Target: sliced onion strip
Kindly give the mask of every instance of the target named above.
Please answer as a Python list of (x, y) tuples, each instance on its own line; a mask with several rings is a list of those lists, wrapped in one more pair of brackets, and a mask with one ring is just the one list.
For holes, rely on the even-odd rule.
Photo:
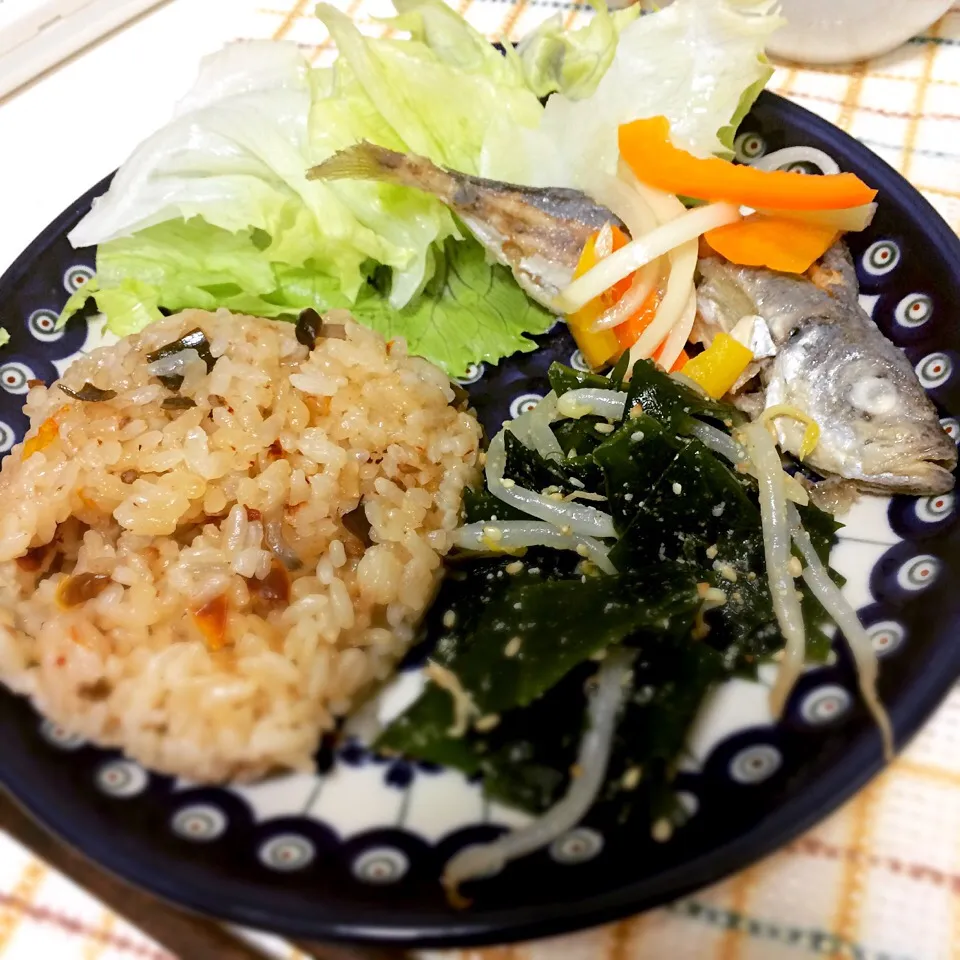
[(678, 321), (671, 328), (657, 362), (668, 372), (674, 366), (688, 341), (696, 318), (697, 303), (695, 290), (691, 289), (686, 306)]
[(809, 163), (819, 168), (822, 174), (831, 175), (841, 173), (840, 168), (834, 159), (824, 152), (815, 148), (806, 146), (796, 146), (781, 149), (762, 156), (749, 164), (758, 170), (773, 171), (790, 164)]
[(805, 630), (800, 600), (789, 567), (791, 556), (791, 532), (788, 517), (785, 476), (777, 449), (764, 424), (755, 421), (742, 430), (748, 453), (757, 473), (766, 567), (774, 611), (786, 642), (776, 679), (770, 694), (771, 711), (776, 718), (780, 718), (789, 694), (801, 672), (805, 656)]
[(638, 238), (654, 230), (659, 224), (659, 220), (646, 195), (634, 189), (618, 177), (603, 175), (590, 184), (588, 192), (596, 201), (615, 214), (627, 228), (632, 238)]
[(740, 218), (739, 207), (728, 203), (714, 203), (688, 210), (684, 214), (637, 239), (632, 240), (571, 283), (559, 296), (557, 305), (562, 312), (569, 314), (575, 312), (618, 282), (652, 261), (682, 245), (693, 243), (695, 250), (697, 238), (705, 232), (734, 222)]
[(659, 282), (660, 276), (660, 264), (662, 257), (647, 264), (635, 273), (630, 287), (622, 297), (595, 320), (588, 328), (592, 332), (615, 328), (628, 320), (639, 311)]
[(573, 778), (564, 797), (543, 815), (524, 827), (507, 833), (491, 843), (470, 846), (460, 851), (448, 861), (443, 874), (443, 884), (450, 894), (456, 895), (460, 885), (470, 880), (498, 872), (509, 862), (546, 846), (579, 823), (595, 801), (606, 774), (619, 711), (624, 701), (633, 656), (621, 649), (610, 652), (601, 665), (596, 675), (597, 685), (588, 703), (589, 728), (581, 738), (577, 761), (578, 775)]
[(772, 216), (830, 227), (842, 232), (860, 232), (871, 224), (878, 205), (874, 202), (856, 207), (834, 210), (811, 211), (801, 210), (760, 209), (756, 212)]
[(894, 751), (894, 737), (889, 717), (879, 698), (876, 685), (878, 673), (878, 661), (870, 638), (852, 607), (845, 599), (815, 550), (808, 534), (803, 528), (798, 512), (792, 506), (787, 509), (794, 542), (801, 553), (806, 564), (802, 575), (810, 590), (837, 625), (845, 638), (856, 666), (861, 694), (880, 731), (886, 760), (892, 760)]
[(466, 525), (457, 530), (455, 542), (462, 549), (476, 551), (487, 551), (491, 549), (490, 530), (497, 530), (496, 549), (507, 550), (526, 547), (542, 546), (574, 551), (589, 560), (605, 573), (613, 574), (617, 571), (609, 559), (607, 547), (601, 542), (591, 537), (572, 534), (564, 534), (552, 524), (533, 521), (484, 521)]

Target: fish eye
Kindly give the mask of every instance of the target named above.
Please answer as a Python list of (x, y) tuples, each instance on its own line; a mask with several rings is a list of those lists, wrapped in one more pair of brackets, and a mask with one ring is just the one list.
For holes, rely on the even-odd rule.
[(881, 376), (869, 376), (858, 381), (850, 388), (849, 399), (852, 405), (864, 414), (864, 419), (872, 419), (873, 416), (887, 413), (894, 409), (897, 403), (897, 391), (895, 386), (888, 378)]

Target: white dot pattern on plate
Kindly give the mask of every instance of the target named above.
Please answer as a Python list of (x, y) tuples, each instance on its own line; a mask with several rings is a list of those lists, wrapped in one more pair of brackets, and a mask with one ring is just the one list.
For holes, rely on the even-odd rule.
[(960, 439), (960, 421), (952, 417), (947, 417), (940, 420), (941, 426), (948, 436), (956, 442)]
[(572, 368), (581, 372), (590, 372), (590, 367), (585, 358), (582, 352), (578, 349), (570, 356), (570, 365)]
[(852, 700), (850, 693), (840, 685), (826, 685), (809, 692), (804, 698), (800, 706), (800, 714), (806, 722), (812, 725), (822, 725), (833, 722), (849, 710)]
[(65, 333), (65, 329), (57, 329), (58, 316), (54, 311), (46, 309), (40, 309), (32, 312), (27, 319), (27, 326), (29, 331), (34, 338), (43, 342), (53, 342), (62, 338)]
[(897, 574), (897, 582), (903, 589), (914, 592), (924, 589), (934, 582), (940, 570), (940, 561), (931, 555), (925, 554), (913, 558), (902, 565)]
[(761, 136), (755, 133), (746, 132), (740, 134), (736, 139), (734, 143), (734, 147), (736, 158), (742, 162), (749, 162), (758, 159), (766, 153), (766, 142)]
[(731, 761), (729, 768), (729, 773), (732, 779), (739, 783), (747, 785), (758, 784), (768, 779), (775, 774), (782, 764), (782, 756), (777, 748), (767, 744), (757, 744), (743, 749), (736, 754)]
[(455, 378), (455, 382), (464, 385), (469, 385), (477, 382), (483, 377), (485, 370), (485, 365), (482, 363), (472, 363), (468, 365), (463, 376), (459, 378)]
[(953, 513), (955, 502), (955, 496), (952, 492), (918, 499), (915, 503), (915, 512), (918, 519), (924, 522), (933, 523), (941, 521)]
[(40, 734), (47, 742), (61, 750), (70, 751), (78, 749), (86, 743), (85, 739), (80, 735), (68, 732), (64, 728), (50, 720), (44, 720), (40, 726)]
[(6, 453), (13, 447), (16, 442), (16, 436), (14, 432), (6, 423), (0, 422), (0, 454)]
[(916, 328), (921, 326), (929, 320), (933, 312), (932, 300), (929, 296), (919, 293), (912, 293), (902, 299), (895, 309), (895, 319), (901, 326), (909, 328)]
[(375, 885), (385, 885), (397, 882), (408, 872), (410, 864), (407, 855), (402, 851), (393, 847), (378, 847), (366, 851), (357, 857), (352, 865), (352, 873), (360, 881)]
[(0, 386), (5, 392), (15, 395), (23, 395), (29, 392), (29, 381), (36, 378), (34, 372), (27, 364), (17, 361), (11, 361), (0, 366)]
[(549, 848), (549, 853), (553, 860), (562, 864), (575, 864), (585, 862), (597, 856), (603, 848), (604, 842), (602, 835), (594, 830), (584, 827), (578, 827), (562, 835), (553, 841)]
[(882, 657), (891, 653), (902, 645), (906, 637), (906, 631), (902, 625), (892, 620), (884, 620), (871, 625), (867, 630), (872, 646), (878, 657)]
[(510, 414), (512, 418), (516, 418), (534, 408), (542, 398), (539, 394), (528, 393), (522, 394), (514, 398), (510, 405)]
[(953, 364), (951, 359), (945, 353), (936, 352), (928, 355), (919, 361), (915, 369), (921, 385), (926, 389), (933, 389), (943, 385), (951, 377)]
[(174, 833), (188, 840), (205, 842), (214, 840), (222, 836), (226, 829), (228, 824), (227, 816), (217, 807), (210, 804), (197, 804), (184, 807), (176, 812), (171, 821), (171, 827)]
[(306, 868), (315, 858), (315, 848), (311, 841), (304, 837), (296, 834), (281, 834), (265, 842), (258, 851), (258, 856), (261, 862), (268, 868), (282, 872), (291, 872)]
[(63, 281), (64, 287), (68, 293), (72, 294), (92, 279), (94, 275), (94, 271), (91, 268), (84, 265), (76, 265), (67, 269), (64, 274)]
[(147, 785), (149, 777), (145, 770), (133, 761), (123, 760), (117, 760), (106, 763), (99, 768), (96, 774), (96, 784), (102, 792), (112, 797), (125, 799), (134, 797), (143, 792)]
[(873, 276), (881, 276), (889, 273), (897, 267), (901, 257), (901, 253), (897, 244), (889, 240), (879, 240), (870, 245), (864, 254), (862, 263), (866, 272)]

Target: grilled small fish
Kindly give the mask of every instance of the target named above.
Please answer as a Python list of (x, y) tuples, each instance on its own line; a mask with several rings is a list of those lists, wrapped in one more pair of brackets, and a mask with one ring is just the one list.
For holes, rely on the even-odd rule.
[(519, 285), (535, 300), (549, 309), (558, 293), (570, 283), (581, 253), (589, 237), (607, 223), (623, 227), (612, 213), (579, 191), (568, 189), (540, 189), (513, 185), (446, 170), (421, 157), (401, 153), (363, 141), (336, 154), (307, 172), (308, 179), (328, 180), (349, 179), (374, 180), (413, 188), (432, 194), (453, 211), (496, 260), (511, 269)]
[[(885, 338), (860, 306), (855, 269), (846, 245), (836, 244), (807, 278), (775, 273), (766, 269), (739, 267), (715, 256), (701, 260), (698, 290), (698, 337), (708, 343), (718, 331), (729, 332), (743, 317), (756, 316), (764, 320), (775, 355), (757, 364), (763, 394), (748, 395), (743, 405), (751, 414), (784, 403), (812, 417), (820, 427), (819, 443), (804, 462), (821, 474), (852, 480), (859, 488), (876, 492), (933, 495), (953, 489), (958, 448), (942, 429), (936, 412), (902, 351)], [(776, 421), (783, 448), (798, 454), (804, 426), (783, 416)], [(749, 400), (759, 401), (751, 411)]]

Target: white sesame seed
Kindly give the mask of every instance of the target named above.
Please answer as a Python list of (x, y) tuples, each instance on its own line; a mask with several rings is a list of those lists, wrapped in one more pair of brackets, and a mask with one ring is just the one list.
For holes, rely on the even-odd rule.
[(629, 791), (633, 790), (639, 785), (642, 775), (642, 768), (638, 766), (632, 766), (626, 770), (621, 780), (621, 785), (623, 789)]
[(454, 627), (456, 623), (456, 613), (451, 609), (444, 613), (442, 621), (445, 628), (450, 629)]
[(713, 569), (723, 578), (733, 583), (737, 582), (738, 577), (736, 569), (730, 563), (717, 560), (713, 562)]
[(518, 636), (514, 636), (507, 644), (504, 649), (504, 655), (507, 657), (514, 657), (520, 650), (522, 643), (522, 638)]
[(596, 423), (595, 428), (596, 432), (603, 434), (610, 434), (615, 430), (613, 424), (607, 423)]
[(523, 570), (523, 564), (521, 561), (517, 560), (506, 565), (505, 570), (508, 574), (513, 575), (517, 574)]
[(787, 565), (787, 569), (791, 576), (795, 578), (801, 576), (803, 570), (801, 562), (796, 556), (791, 556), (791, 557)]
[(502, 540), (503, 534), (501, 529), (488, 525), (483, 528), (483, 533), (486, 538), (495, 542)]
[(588, 556), (589, 552), (585, 544), (577, 544), (576, 551), (582, 558)]
[(639, 442), (643, 440), (645, 435), (643, 431), (637, 431), (632, 434), (630, 438), (632, 442)]
[(671, 838), (673, 831), (673, 827), (669, 820), (665, 818), (659, 818), (653, 825), (651, 832), (652, 838), (657, 842), (662, 843), (667, 841)]
[(713, 560), (717, 556), (718, 552), (718, 548), (715, 544), (708, 547), (705, 552), (708, 559)]
[(513, 488), (515, 485), (515, 481), (509, 478), (504, 478), (501, 482), (502, 486), (507, 489)]
[(672, 489), (674, 494), (679, 495), (682, 493), (682, 485), (678, 482), (674, 482), (672, 485)]
[(479, 732), (486, 732), (495, 728), (500, 723), (500, 717), (496, 714), (491, 714), (479, 718), (474, 724), (475, 729)]

